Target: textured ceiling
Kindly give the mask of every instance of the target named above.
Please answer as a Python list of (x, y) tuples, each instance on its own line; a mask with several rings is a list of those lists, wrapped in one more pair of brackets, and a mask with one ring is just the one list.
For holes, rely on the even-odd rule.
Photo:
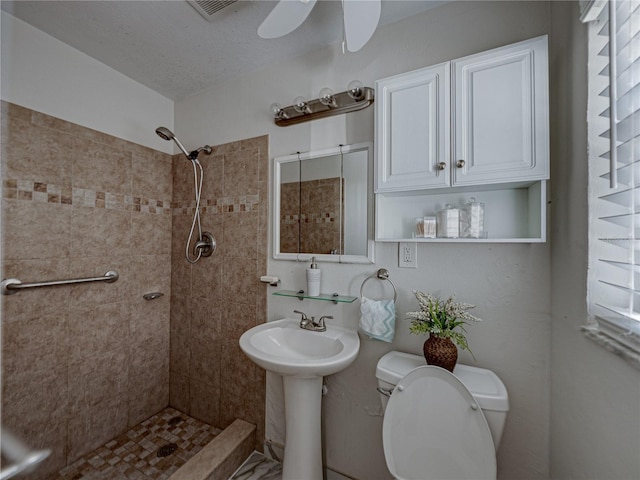
[[(241, 0), (217, 13), (213, 22), (207, 21), (183, 0), (163, 1), (1, 1), (1, 9), (7, 12), (171, 99), (178, 100), (207, 88), (217, 83), (247, 74), (268, 64), (309, 52), (342, 39), (341, 4), (339, 0), (319, 0), (302, 27), (280, 39), (264, 40), (257, 35), (257, 28), (277, 2), (268, 0), (253, 1)], [(383, 0), (380, 25), (393, 22), (446, 2), (418, 0)]]

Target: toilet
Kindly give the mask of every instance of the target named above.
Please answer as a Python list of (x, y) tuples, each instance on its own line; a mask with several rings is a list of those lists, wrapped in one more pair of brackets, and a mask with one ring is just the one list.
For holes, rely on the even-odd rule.
[(509, 406), (506, 388), (496, 374), (490, 370), (457, 364), (453, 373), (439, 367), (425, 365), (424, 357), (396, 351), (392, 351), (381, 357), (377, 365), (376, 374), (384, 412), (383, 433), (383, 442), (386, 464), (396, 480), (496, 480), (496, 456)]

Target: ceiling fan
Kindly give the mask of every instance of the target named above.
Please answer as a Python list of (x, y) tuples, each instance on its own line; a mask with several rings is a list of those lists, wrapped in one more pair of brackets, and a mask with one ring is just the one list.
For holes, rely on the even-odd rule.
[[(377, 27), (381, 11), (381, 0), (342, 0), (344, 38), (347, 49), (351, 52), (359, 51), (371, 38)], [(258, 35), (262, 38), (269, 39), (282, 37), (292, 32), (302, 24), (311, 12), (317, 0), (280, 0), (258, 28)]]

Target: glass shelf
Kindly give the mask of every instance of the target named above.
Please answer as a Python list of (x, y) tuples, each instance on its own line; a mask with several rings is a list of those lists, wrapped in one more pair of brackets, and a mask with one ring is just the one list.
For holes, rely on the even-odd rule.
[(276, 296), (295, 297), (301, 300), (306, 299), (316, 300), (331, 301), (334, 303), (352, 303), (359, 297), (345, 296), (334, 294), (326, 294), (322, 293), (318, 296), (308, 296), (303, 290), (297, 291), (281, 290), (271, 294)]

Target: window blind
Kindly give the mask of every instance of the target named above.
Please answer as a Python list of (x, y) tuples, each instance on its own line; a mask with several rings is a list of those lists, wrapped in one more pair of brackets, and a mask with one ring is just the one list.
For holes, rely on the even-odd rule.
[(640, 352), (640, 2), (624, 0), (593, 3), (601, 10), (589, 27), (589, 196), (590, 228), (588, 296), (589, 312), (596, 327), (617, 341)]

